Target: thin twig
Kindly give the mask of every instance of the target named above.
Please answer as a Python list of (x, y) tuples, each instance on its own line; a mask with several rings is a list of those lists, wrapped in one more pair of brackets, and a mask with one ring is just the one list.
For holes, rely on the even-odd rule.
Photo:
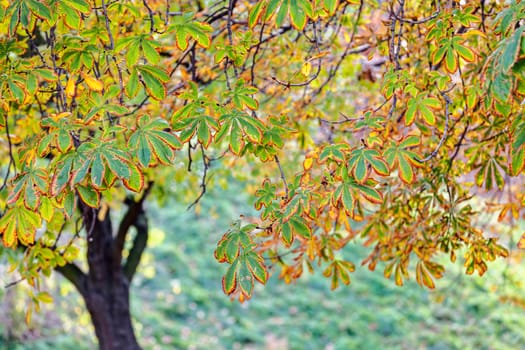
[(4, 285), (4, 288), (7, 289), (12, 287), (22, 282), (27, 279), (24, 277), (22, 277), (14, 281), (8, 283)]
[(282, 167), (279, 159), (277, 155), (275, 155), (274, 158), (278, 166), (280, 172), (280, 176), (285, 188), (285, 199), (288, 199), (289, 195), (289, 190), (287, 181)]
[(147, 1), (148, 0), (143, 0), (143, 3), (146, 8), (148, 12), (150, 23), (150, 34), (154, 33), (155, 29), (154, 24), (154, 13), (150, 7)]
[(362, 12), (364, 6), (364, 2), (365, 1), (361, 0), (359, 7), (355, 16), (354, 24), (350, 39), (346, 46), (345, 50), (334, 67), (328, 72), (328, 75), (324, 82), (313, 92), (312, 96), (316, 96), (320, 94), (323, 90), (330, 82), (336, 75), (346, 57), (352, 54), (361, 53), (369, 49), (371, 45), (367, 44), (361, 45), (355, 48), (351, 48), (354, 42), (355, 36), (357, 34), (358, 24), (361, 18)]
[(252, 57), (252, 62), (251, 69), (250, 74), (251, 72), (251, 83), (252, 87), (254, 85), (255, 75), (255, 66), (257, 62), (256, 58), (258, 54), (261, 47), (262, 38), (264, 33), (265, 23), (261, 24), (261, 28), (259, 36), (259, 41), (257, 45), (254, 53)]
[(425, 23), (435, 18), (440, 14), (441, 10), (441, 5), (439, 0), (437, 0), (436, 9), (436, 11), (431, 15), (427, 17), (417, 20), (413, 20), (405, 18), (394, 13), (393, 14), (393, 15), (397, 21), (403, 22), (414, 25), (421, 24)]
[(106, 0), (102, 0), (102, 9), (105, 20), (105, 24), (106, 30), (108, 34), (109, 41), (110, 41), (108, 49), (113, 50), (114, 48), (114, 39), (111, 30), (110, 26), (110, 22), (109, 17), (107, 11), (107, 7), (105, 1)]
[(471, 122), (467, 122), (467, 124), (464, 129), (458, 141), (455, 146), (455, 150), (449, 160), (449, 165), (447, 171), (448, 173), (452, 167), (453, 162), (459, 153), (459, 151), (462, 145), (464, 139), (468, 131), (468, 130), (470, 123)]
[(290, 81), (286, 82), (280, 80), (273, 76), (272, 75), (271, 79), (279, 84), (284, 86), (288, 88), (292, 87), (296, 87), (307, 86), (319, 76), (321, 69), (321, 58), (319, 44), (319, 40), (317, 35), (316, 22), (313, 22), (313, 30), (314, 34), (313, 41), (318, 55), (317, 60), (317, 69), (315, 73), (309, 78), (306, 81), (298, 83), (291, 83)]
[[(229, 44), (231, 46), (233, 46), (233, 39), (232, 24), (232, 20), (233, 10), (236, 4), (236, 0), (229, 0), (228, 12), (227, 23), (227, 32)], [(236, 67), (234, 63), (232, 65), (236, 79), (238, 76), (238, 72)], [(228, 60), (225, 62), (228, 63)]]
[(16, 169), (15, 164), (16, 164), (14, 159), (12, 142), (11, 140), (9, 128), (9, 122), (7, 117), (6, 115), (5, 122), (5, 128), (6, 136), (8, 144), (9, 158), (9, 164), (8, 164), (6, 173), (3, 180), (2, 186), (0, 187), (0, 191), (2, 191), (7, 185), (8, 180), (10, 175), (11, 167), (13, 167), (16, 175)]
[(199, 202), (206, 192), (207, 188), (207, 173), (210, 166), (210, 161), (207, 157), (204, 150), (204, 148), (201, 143), (200, 145), (201, 151), (204, 169), (203, 170), (203, 174), (201, 179), (201, 183), (200, 185), (201, 191), (198, 197), (188, 206), (187, 210), (189, 210)]
[(59, 106), (59, 111), (65, 111), (67, 102), (65, 95), (64, 89), (61, 83), (60, 74), (61, 76), (61, 71), (58, 67), (56, 61), (55, 47), (56, 33), (55, 35), (56, 26), (52, 26), (50, 30), (49, 41), (50, 51), (50, 55), (52, 62), (54, 71), (57, 75), (58, 79), (57, 80), (58, 97), (57, 105)]

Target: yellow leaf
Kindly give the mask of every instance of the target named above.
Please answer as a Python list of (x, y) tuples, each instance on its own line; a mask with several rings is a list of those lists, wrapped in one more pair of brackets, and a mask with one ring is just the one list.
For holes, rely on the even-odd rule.
[(466, 38), (473, 36), (477, 36), (476, 35), (480, 36), (484, 38), (486, 38), (486, 34), (479, 30), (473, 29), (474, 30), (470, 30), (462, 35), (465, 39)]
[(309, 60), (310, 61), (314, 60), (327, 56), (329, 53), (329, 51), (323, 51), (316, 55), (312, 56)]
[(306, 158), (304, 161), (303, 165), (305, 170), (309, 170), (312, 166), (313, 162), (313, 159), (311, 158)]
[(345, 31), (343, 34), (344, 39), (347, 44), (350, 43), (350, 38), (351, 40), (350, 34), (349, 36), (348, 32)]
[(38, 300), (44, 303), (52, 303), (53, 301), (53, 299), (51, 295), (47, 292), (40, 292), (36, 297)]
[(97, 92), (101, 92), (103, 90), (103, 86), (104, 87), (102, 82), (84, 73), (82, 73), (82, 77), (83, 77), (86, 83), (90, 89)]
[(301, 73), (305, 76), (309, 76), (311, 71), (312, 66), (309, 62), (305, 62), (307, 63), (304, 63), (301, 69)]
[(25, 321), (26, 325), (30, 325), (32, 316), (32, 310), (33, 309), (29, 308), (26, 310), (25, 317)]
[(4, 111), (9, 112), (10, 110), (9, 104), (5, 101), (1, 101), (0, 104), (0, 106)]
[(67, 97), (70, 98), (74, 97), (76, 92), (76, 87), (75, 82), (73, 77), (71, 76), (68, 81), (66, 85), (65, 92)]
[(53, 120), (57, 121), (63, 118), (70, 116), (73, 113), (69, 112), (62, 112), (58, 114), (50, 114), (50, 116)]

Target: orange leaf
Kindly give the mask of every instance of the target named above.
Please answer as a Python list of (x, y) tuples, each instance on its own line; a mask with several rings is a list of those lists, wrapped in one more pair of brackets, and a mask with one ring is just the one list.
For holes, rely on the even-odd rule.
[(525, 233), (523, 233), (519, 241), (518, 242), (517, 247), (520, 249), (525, 249)]
[(71, 98), (75, 96), (76, 92), (76, 89), (75, 80), (72, 75), (67, 82), (65, 89), (66, 96), (69, 98)]
[(104, 86), (102, 82), (84, 73), (82, 73), (82, 77), (83, 77), (86, 83), (90, 89), (97, 92), (101, 92), (103, 90)]

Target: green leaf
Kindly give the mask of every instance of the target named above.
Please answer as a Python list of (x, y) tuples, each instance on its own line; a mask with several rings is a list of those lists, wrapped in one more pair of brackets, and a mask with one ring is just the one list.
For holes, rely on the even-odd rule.
[(141, 74), (146, 73), (151, 76), (155, 78), (161, 82), (164, 83), (168, 82), (170, 79), (169, 75), (162, 68), (150, 65), (137, 65), (136, 68)]
[(139, 84), (139, 80), (138, 76), (137, 71), (136, 69), (133, 69), (131, 75), (130, 75), (126, 85), (125, 88), (126, 95), (130, 98), (131, 98), (135, 97), (138, 92)]
[(142, 68), (145, 66), (136, 66), (137, 70), (139, 71), (144, 83), (146, 90), (150, 96), (157, 100), (163, 100), (166, 96), (166, 89), (161, 79), (156, 74), (152, 74), (151, 70), (146, 69)]
[(142, 116), (138, 122), (139, 126), (131, 136), (128, 142), (129, 147), (136, 151), (137, 157), (140, 163), (144, 167), (148, 167), (151, 163), (153, 155), (160, 163), (167, 164), (171, 163), (173, 156), (173, 151), (182, 147), (182, 144), (176, 136), (164, 130), (170, 125), (164, 120), (159, 118), (155, 119), (151, 119), (147, 116)]
[(374, 158), (369, 159), (369, 161), (371, 165), (375, 172), (379, 175), (388, 176), (389, 172), (388, 166), (385, 161), (379, 158), (374, 157)]
[(408, 126), (412, 125), (415, 120), (416, 115), (418, 106), (415, 99), (410, 99), (407, 104), (408, 108), (405, 114), (405, 124)]
[(58, 132), (57, 137), (57, 144), (60, 151), (60, 152), (64, 153), (68, 151), (72, 146), (73, 148), (73, 141), (71, 135), (66, 131), (62, 129)]
[(255, 205), (256, 210), (260, 210), (263, 206), (268, 207), (273, 201), (276, 197), (276, 189), (277, 189), (276, 185), (271, 183), (269, 179), (266, 178), (263, 182), (261, 186), (255, 193), (255, 195), (257, 198)]
[(244, 146), (244, 142), (242, 138), (242, 134), (241, 129), (239, 126), (238, 122), (234, 122), (231, 124), (230, 133), (230, 150), (236, 155), (240, 155), (241, 152)]
[(197, 137), (199, 142), (206, 148), (208, 147), (210, 143), (212, 138), (210, 129), (207, 123), (205, 122), (200, 122), (199, 124), (198, 122), (197, 133)]
[(131, 172), (127, 161), (123, 158), (119, 157), (114, 154), (107, 152), (109, 153), (104, 153), (104, 159), (106, 164), (111, 172), (121, 179), (129, 179)]
[(304, 9), (305, 3), (299, 0), (293, 1), (288, 0), (289, 6), (289, 12), (292, 25), (298, 30), (303, 30), (305, 26), (307, 21), (307, 17)]
[(239, 285), (241, 293), (245, 295), (247, 298), (251, 297), (253, 291), (254, 285), (253, 277), (245, 263), (240, 265), (239, 274)]
[(363, 183), (366, 179), (368, 176), (368, 170), (365, 162), (364, 157), (359, 157), (353, 169), (353, 174), (355, 178), (358, 183)]
[(445, 69), (450, 73), (455, 73), (458, 67), (458, 63), (455, 56), (455, 52), (452, 47), (453, 46), (450, 46), (447, 51), (447, 53), (445, 57)]
[(102, 186), (103, 181), (105, 174), (105, 167), (102, 158), (98, 153), (93, 159), (92, 163), (91, 164), (91, 182), (95, 188), (100, 189)]
[(404, 148), (414, 147), (419, 145), (420, 143), (421, 142), (419, 137), (414, 135), (411, 135), (407, 137), (399, 144), (399, 147)]
[(51, 183), (50, 192), (52, 196), (56, 196), (65, 188), (69, 181), (71, 177), (71, 172), (73, 161), (72, 157), (68, 157), (58, 163), (53, 177)]
[(141, 42), (138, 40), (131, 42), (127, 48), (126, 60), (127, 66), (131, 67), (137, 63), (139, 59), (140, 55)]
[(432, 57), (432, 63), (433, 65), (437, 65), (442, 61), (450, 46), (448, 39), (447, 41), (435, 51)]
[(408, 106), (407, 110), (405, 114), (405, 122), (407, 126), (411, 125), (414, 121), (417, 115), (418, 117), (420, 114), (428, 125), (435, 125), (436, 120), (434, 114), (430, 109), (436, 110), (441, 108), (441, 103), (437, 98), (431, 97), (426, 97), (426, 94), (419, 94), (414, 97), (409, 99), (407, 104)]
[(67, 25), (71, 27), (76, 29), (80, 28), (81, 23), (81, 19), (77, 11), (76, 11), (72, 8), (71, 8), (67, 5), (61, 7), (65, 14), (64, 18)]
[(144, 185), (144, 175), (140, 169), (135, 165), (133, 164), (129, 164), (130, 175), (128, 179), (125, 179), (127, 178), (122, 179), (124, 185), (131, 191), (138, 193), (143, 189)]
[(23, 89), (16, 83), (12, 80), (8, 80), (8, 85), (10, 90), (13, 97), (18, 100), (19, 104), (23, 102), (25, 97), (25, 93)]
[(170, 27), (170, 31), (174, 31), (175, 35), (176, 44), (180, 50), (186, 50), (188, 47), (190, 38), (192, 38), (196, 41), (198, 45), (204, 48), (208, 48), (211, 43), (210, 34), (213, 30), (211, 26), (208, 24), (191, 20), (184, 16), (178, 16), (175, 20), (176, 23)]
[(100, 205), (100, 196), (99, 192), (89, 186), (79, 185), (76, 188), (78, 192), (80, 199), (86, 204), (90, 207), (94, 208), (98, 208)]
[(148, 142), (150, 149), (153, 153), (159, 162), (166, 165), (171, 163), (173, 159), (174, 155), (173, 150), (170, 146), (161, 140), (157, 138), (148, 138)]
[(158, 64), (161, 58), (159, 53), (158, 53), (153, 45), (147, 40), (143, 40), (142, 43), (142, 47), (144, 55), (148, 62), (154, 65)]
[(90, 9), (90, 7), (89, 3), (83, 0), (61, 0), (69, 6), (83, 13), (89, 13)]
[(264, 284), (267, 282), (268, 277), (268, 273), (263, 260), (259, 255), (252, 251), (253, 252), (246, 253), (244, 257), (246, 265), (252, 275), (259, 283)]
[(523, 26), (518, 28), (510, 38), (506, 40), (506, 44), (501, 56), (499, 60), (499, 64), (501, 65), (503, 72), (507, 73), (512, 67), (517, 60), (519, 54), (522, 35), (525, 29), (525, 27)]
[(414, 173), (414, 172), (410, 163), (403, 157), (399, 157), (398, 159), (399, 171), (399, 175), (401, 179), (402, 180), (406, 183), (409, 184), (413, 182), (415, 178)]
[(222, 280), (222, 285), (224, 293), (228, 295), (232, 294), (236, 290), (238, 281), (238, 260), (235, 260), (232, 264), (228, 269)]
[(338, 0), (324, 0), (324, 7), (328, 12), (332, 16), (335, 12), (337, 8), (338, 2)]
[(380, 192), (379, 193), (376, 189), (366, 186), (365, 186), (359, 185), (361, 186), (357, 186), (357, 187), (362, 195), (369, 201), (376, 204), (380, 204), (383, 203), (383, 198)]
[(82, 181), (87, 175), (91, 162), (90, 160), (80, 159), (76, 160), (75, 161), (74, 166), (72, 172), (72, 176), (71, 181), (72, 185), (75, 185)]
[(252, 28), (256, 25), (260, 18), (263, 12), (265, 3), (266, 2), (260, 1), (254, 5), (251, 9), (249, 13), (248, 22), (250, 28)]
[[(150, 165), (152, 158), (152, 151), (150, 150), (150, 146), (147, 140), (147, 136), (142, 135), (135, 138), (131, 137), (129, 142), (130, 146), (134, 146), (137, 150), (137, 156), (139, 161), (142, 166), (146, 168)], [(138, 140), (138, 142), (134, 142), (134, 140)]]
[(290, 0), (283, 0), (280, 6), (276, 16), (275, 23), (277, 27), (281, 27), (282, 24), (288, 12), (288, 9)]
[(284, 243), (288, 246), (293, 242), (293, 238), (292, 229), (291, 225), (289, 221), (287, 221), (281, 225), (281, 237)]
[(355, 199), (349, 184), (347, 183), (343, 183), (337, 187), (332, 196), (332, 202), (336, 207), (338, 203), (341, 203), (347, 215), (352, 217), (353, 215), (355, 204)]
[(34, 187), (32, 182), (30, 182), (26, 185), (25, 189), (24, 200), (24, 205), (29, 209), (34, 210), (39, 206), (40, 202), (40, 194), (36, 191), (36, 187), (35, 185)]
[(52, 18), (50, 9), (42, 2), (37, 0), (25, 0), (25, 2), (30, 9), (33, 14), (42, 19), (44, 19), (50, 21)]
[(244, 137), (246, 137), (253, 143), (259, 143), (262, 137), (265, 126), (261, 121), (246, 114), (246, 113), (236, 110), (231, 113), (222, 115), (218, 120), (222, 123), (221, 127), (215, 136), (216, 142), (220, 142), (228, 133), (230, 137), (229, 147), (233, 154), (240, 155), (244, 149), (245, 145)]
[(469, 48), (460, 44), (457, 44), (453, 46), (456, 51), (459, 55), (460, 57), (469, 62), (473, 62), (475, 59), (475, 55), (473, 51)]
[(345, 158), (344, 151), (350, 150), (348, 144), (334, 144), (336, 145), (325, 146), (321, 152), (319, 156), (319, 162), (322, 163), (326, 162), (327, 160), (331, 160), (335, 161), (339, 163), (344, 161)]
[(508, 75), (503, 73), (495, 74), (495, 75), (490, 86), (492, 92), (495, 97), (502, 102), (507, 102), (510, 97), (512, 86), (512, 78)]
[(307, 239), (311, 237), (311, 231), (310, 229), (303, 218), (299, 216), (295, 215), (289, 219), (289, 222), (292, 228), (293, 228), (293, 232), (297, 234), (302, 237)]
[(268, 21), (273, 14), (274, 14), (277, 9), (281, 4), (284, 1), (282, 0), (268, 0), (266, 10), (264, 16), (264, 21)]

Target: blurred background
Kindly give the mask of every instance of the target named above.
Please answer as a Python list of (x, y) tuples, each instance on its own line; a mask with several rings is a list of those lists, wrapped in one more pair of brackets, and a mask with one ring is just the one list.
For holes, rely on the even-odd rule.
[[(226, 267), (215, 262), (213, 254), (217, 241), (239, 215), (250, 216), (249, 198), (240, 196), (238, 186), (230, 183), (227, 189), (216, 187), (207, 194), (196, 208), (188, 211), (186, 203), (166, 202), (161, 205), (149, 204), (151, 234), (148, 248), (132, 287), (132, 309), (138, 338), (144, 349), (327, 349), (428, 349), (435, 350), (458, 349), (521, 349), (525, 347), (525, 296), (522, 289), (525, 272), (520, 252), (514, 249), (513, 232), (500, 232), (511, 251), (510, 259), (493, 262), (483, 277), (465, 275), (460, 257), (454, 264), (444, 262), (448, 271), (432, 291), (419, 287), (413, 279), (400, 288), (392, 280), (384, 279), (381, 265), (373, 272), (358, 265), (369, 251), (357, 242), (350, 243), (343, 254), (358, 266), (350, 284), (331, 292), (330, 281), (323, 277), (321, 267), (313, 274), (306, 273), (296, 284), (287, 285), (274, 274), (266, 287), (257, 286), (253, 299), (241, 304), (224, 295), (221, 289), (221, 277)], [(48, 290), (54, 297), (54, 303), (44, 305), (40, 313), (34, 315), (30, 326), (25, 325), (24, 314), (28, 299), (23, 282), (7, 289), (3, 286), (17, 277), (7, 272), (8, 251), (0, 252), (0, 350), (96, 349), (95, 338), (89, 317), (79, 296), (70, 284), (56, 275), (46, 280), (43, 290)]]

